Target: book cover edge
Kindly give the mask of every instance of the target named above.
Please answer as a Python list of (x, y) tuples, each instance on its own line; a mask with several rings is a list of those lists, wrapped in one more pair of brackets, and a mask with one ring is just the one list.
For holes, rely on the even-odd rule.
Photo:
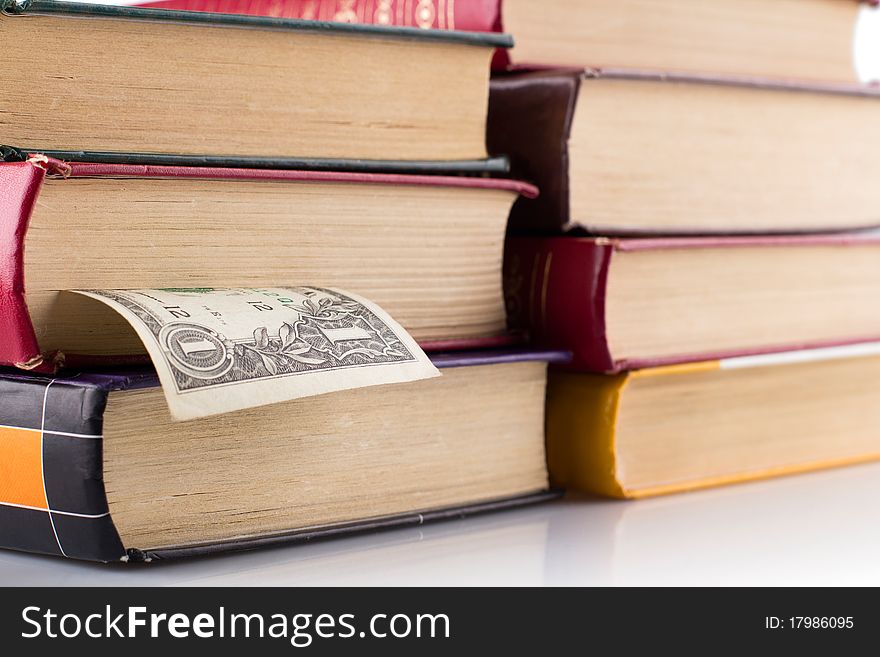
[(142, 20), (196, 24), (209, 26), (285, 30), (319, 33), (364, 35), (381, 38), (402, 39), (456, 43), (469, 46), (506, 49), (514, 46), (513, 38), (508, 34), (487, 32), (469, 32), (453, 30), (428, 30), (415, 27), (399, 26), (383, 26), (368, 24), (305, 20), (236, 14), (211, 13), (132, 6), (119, 6), (45, 0), (1, 0), (0, 9), (5, 14), (11, 16), (50, 15)]
[(126, 553), (110, 515), (103, 479), (103, 414), (107, 399), (107, 391), (96, 387), (84, 387), (52, 379), (22, 378), (23, 380), (0, 379), (4, 402), (0, 410), (0, 446), (4, 457), (14, 468), (15, 478), (4, 483), (0, 505), (0, 546), (9, 549), (89, 561), (112, 562), (126, 559)]
[(32, 154), (39, 154), (64, 162), (96, 165), (178, 167), (255, 170), (264, 169), (363, 173), (412, 175), (439, 174), (501, 174), (509, 172), (509, 159), (503, 155), (471, 160), (374, 160), (331, 158), (305, 158), (162, 153), (101, 151), (75, 151), (4, 145), (0, 147), (0, 154), (4, 161), (24, 161)]
[(153, 561), (196, 557), (219, 553), (227, 553), (260, 548), (299, 544), (392, 529), (399, 529), (431, 522), (460, 519), (480, 514), (501, 511), (549, 501), (559, 497), (564, 493), (556, 488), (526, 494), (435, 509), (430, 509), (365, 519), (280, 533), (185, 546), (158, 548), (143, 550), (129, 549), (129, 561)]
[(53, 369), (43, 359), (29, 313), (25, 296), (24, 275), (24, 242), (32, 211), (37, 201), (46, 173), (45, 164), (39, 161), (27, 161), (8, 164), (0, 162), (0, 178), (3, 182), (3, 201), (0, 205), (0, 309), (0, 335), (3, 339), (0, 349), (0, 364), (6, 364), (25, 370), (44, 372)]

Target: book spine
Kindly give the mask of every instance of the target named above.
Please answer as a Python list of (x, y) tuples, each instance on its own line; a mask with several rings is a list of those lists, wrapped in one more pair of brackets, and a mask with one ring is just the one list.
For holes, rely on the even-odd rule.
[(631, 495), (619, 482), (616, 448), (616, 430), (621, 393), (630, 375), (626, 373), (612, 376), (555, 371), (548, 375), (546, 432), (547, 460), (552, 485), (567, 489), (625, 499)]
[(25, 299), (24, 276), (24, 243), (29, 221), (46, 173), (46, 161), (35, 158), (19, 162), (0, 162), (0, 365), (12, 366), (22, 369), (45, 372), (48, 366), (41, 355)]
[(536, 184), (541, 193), (536, 199), (518, 199), (511, 212), (509, 226), (515, 232), (549, 232), (570, 226), (568, 141), (582, 74), (581, 70), (496, 77), (491, 80), (487, 129), (487, 146), (490, 153), (503, 153), (509, 157), (512, 177)]
[(279, 18), (370, 24), (429, 29), (486, 32), (501, 32), (499, 0), (255, 0), (167, 0), (140, 4), (138, 6), (178, 10), (265, 16)]
[(611, 241), (585, 239), (512, 237), (507, 240), (504, 262), (505, 299), (511, 329), (527, 331), (536, 345), (569, 350), (574, 354), (568, 368), (593, 372), (612, 372), (618, 369), (609, 351), (605, 330), (605, 296), (608, 268), (613, 250)]
[(56, 381), (52, 379), (22, 376), (0, 380), (0, 479), (0, 547), (77, 559), (106, 562), (123, 560), (127, 555), (110, 517), (103, 480), (103, 449), (102, 428), (107, 392), (101, 388)]

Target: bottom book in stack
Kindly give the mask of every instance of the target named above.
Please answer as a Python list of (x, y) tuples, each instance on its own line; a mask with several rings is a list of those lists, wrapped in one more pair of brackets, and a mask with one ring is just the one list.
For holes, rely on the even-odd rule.
[(867, 343), (642, 369), (609, 375), (561, 371), (551, 373), (548, 385), (547, 452), (552, 484), (618, 497), (635, 498), (880, 458), (880, 353), (880, 343)]
[(414, 383), (362, 388), (181, 423), (172, 422), (154, 372), (84, 373), (54, 379), (10, 373), (0, 375), (0, 547), (99, 561), (142, 560), (193, 555), (421, 522), (538, 501), (551, 497), (545, 460), (544, 409), (547, 363), (566, 359), (565, 352), (533, 351), (444, 354), (431, 357), (444, 376)]

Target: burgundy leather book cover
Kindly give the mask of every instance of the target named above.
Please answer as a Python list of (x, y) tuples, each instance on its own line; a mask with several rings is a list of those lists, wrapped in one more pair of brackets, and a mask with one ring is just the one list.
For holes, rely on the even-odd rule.
[(511, 329), (528, 332), (533, 343), (542, 346), (551, 345), (570, 350), (573, 356), (569, 366), (573, 369), (597, 372), (613, 371), (618, 368), (609, 351), (605, 331), (605, 295), (608, 269), (613, 251), (613, 243), (608, 240), (565, 238), (546, 238), (508, 237), (506, 244), (504, 264), (505, 301)]
[(872, 335), (814, 343), (792, 342), (774, 345), (757, 345), (748, 349), (685, 354), (652, 358), (628, 359), (616, 357), (610, 352), (606, 330), (605, 308), (608, 274), (615, 253), (626, 252), (712, 248), (733, 249), (747, 247), (783, 248), (802, 245), (845, 247), (858, 244), (880, 246), (880, 235), (835, 233), (824, 235), (791, 235), (787, 236), (639, 238), (618, 239), (602, 238), (556, 237), (547, 238), (509, 237), (506, 244), (504, 266), (506, 304), (511, 328), (528, 333), (533, 343), (546, 348), (571, 350), (572, 358), (566, 366), (575, 370), (608, 373), (689, 362), (879, 341), (880, 335)]
[[(551, 234), (578, 227), (594, 234), (604, 234), (609, 230), (598, 230), (582, 218), (571, 216), (569, 201), (569, 167), (568, 146), (578, 98), (582, 86), (595, 79), (608, 79), (748, 87), (792, 93), (813, 93), (847, 95), (880, 99), (880, 87), (838, 83), (823, 83), (792, 80), (774, 80), (755, 77), (668, 73), (646, 70), (604, 68), (600, 69), (546, 69), (495, 76), (491, 79), (487, 133), (487, 147), (490, 154), (506, 154), (510, 160), (510, 176), (533, 183), (542, 191), (538, 198), (520, 198), (511, 211), (510, 227), (514, 232)], [(858, 229), (867, 227), (863, 226), (831, 226), (832, 230)], [(737, 232), (733, 225), (728, 232)], [(653, 233), (663, 233), (662, 228)]]
[[(129, 369), (103, 372), (71, 372), (55, 377), (0, 371), (0, 426), (5, 427), (0, 446), (0, 458), (17, 472), (15, 480), (0, 488), (0, 547), (4, 548), (99, 562), (138, 561), (195, 556), (221, 551), (240, 550), (287, 543), (295, 543), (471, 515), (543, 501), (558, 496), (556, 491), (540, 491), (512, 498), (479, 501), (459, 507), (433, 509), (279, 533), (183, 547), (172, 546), (156, 551), (126, 550), (119, 537), (110, 512), (103, 480), (103, 417), (110, 391), (154, 387), (160, 385), (154, 370), (148, 368)], [(475, 366), (525, 361), (564, 362), (568, 355), (562, 351), (499, 351), (435, 355), (431, 360), (440, 368)]]
[[(220, 180), (258, 180), (304, 182), (355, 183), (494, 189), (513, 191), (518, 194), (533, 197), (538, 196), (538, 189), (533, 185), (516, 180), (476, 177), (336, 171), (183, 166), (71, 162), (64, 162), (51, 158), (43, 158), (49, 175), (65, 178), (92, 177), (182, 178)], [(39, 159), (40, 154), (29, 154)], [(9, 164), (0, 162), (0, 168)]]
[[(23, 252), (28, 223), (42, 184), (47, 175), (62, 179), (84, 177), (194, 178), (224, 180), (271, 180), (275, 181), (415, 185), (499, 189), (527, 195), (537, 195), (537, 189), (530, 185), (511, 180), (450, 176), (430, 176), (344, 172), (218, 168), (80, 163), (67, 163), (36, 155), (24, 162), (0, 162), (0, 364), (44, 373), (54, 371), (55, 365), (41, 353), (29, 314), (25, 297)], [(428, 351), (445, 351), (455, 349), (483, 349), (522, 344), (522, 334), (512, 334), (473, 339), (433, 340), (421, 345)], [(80, 358), (76, 365), (111, 364), (111, 359), (91, 360)]]
[(525, 202), (517, 199), (510, 214), (509, 227), (514, 232), (549, 232), (569, 226), (569, 191), (568, 142), (583, 71), (579, 69), (528, 73), (495, 77), (491, 80), (487, 126), (487, 148), (490, 153), (504, 152), (510, 160), (510, 176), (532, 182), (541, 190), (540, 196)]

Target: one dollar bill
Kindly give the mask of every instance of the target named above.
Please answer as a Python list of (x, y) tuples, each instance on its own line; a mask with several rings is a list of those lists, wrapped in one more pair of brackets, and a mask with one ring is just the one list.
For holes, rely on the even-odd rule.
[(340, 290), (309, 287), (283, 288), (195, 288), (71, 291), (106, 304), (125, 318), (143, 342), (155, 366), (172, 416), (181, 421), (351, 388), (411, 381), (440, 375), (425, 354), (401, 326), (373, 302)]

